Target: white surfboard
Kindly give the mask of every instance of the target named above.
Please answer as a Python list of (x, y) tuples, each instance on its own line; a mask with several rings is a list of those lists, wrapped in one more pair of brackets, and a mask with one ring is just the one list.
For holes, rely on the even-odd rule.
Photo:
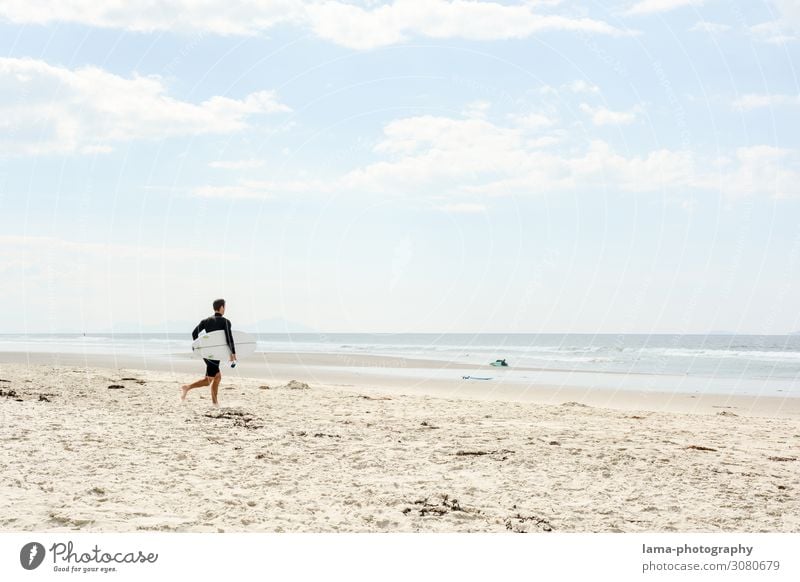
[[(225, 332), (221, 330), (209, 332), (203, 332), (192, 344), (193, 356), (200, 358), (205, 358), (214, 360), (227, 361), (231, 353), (226, 341)], [(255, 352), (256, 345), (256, 341), (255, 337), (245, 332), (234, 330), (232, 332), (236, 353), (237, 359), (251, 355)]]

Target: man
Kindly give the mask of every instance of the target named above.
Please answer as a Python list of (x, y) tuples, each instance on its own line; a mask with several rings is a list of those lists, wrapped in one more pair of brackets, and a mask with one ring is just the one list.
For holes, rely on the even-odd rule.
[[(202, 330), (208, 332), (221, 330), (225, 331), (226, 340), (231, 352), (230, 361), (235, 363), (236, 359), (235, 347), (231, 329), (231, 322), (224, 317), (225, 309), (225, 299), (218, 299), (213, 302), (214, 315), (201, 321), (192, 332), (192, 337), (195, 341)], [(219, 407), (217, 397), (219, 385), (222, 377), (219, 368), (220, 360), (204, 359), (206, 366), (206, 373), (205, 378), (181, 387), (181, 401), (185, 400), (188, 393), (191, 389), (211, 385), (212, 402), (215, 407)]]

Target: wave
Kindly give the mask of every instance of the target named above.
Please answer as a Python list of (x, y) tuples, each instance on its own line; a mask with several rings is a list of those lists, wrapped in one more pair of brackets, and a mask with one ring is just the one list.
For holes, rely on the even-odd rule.
[(796, 351), (777, 351), (714, 349), (663, 348), (641, 348), (638, 353), (644, 353), (655, 356), (664, 356), (690, 358), (714, 358), (725, 359), (732, 358), (770, 361), (774, 360), (781, 361), (800, 361), (800, 352)]

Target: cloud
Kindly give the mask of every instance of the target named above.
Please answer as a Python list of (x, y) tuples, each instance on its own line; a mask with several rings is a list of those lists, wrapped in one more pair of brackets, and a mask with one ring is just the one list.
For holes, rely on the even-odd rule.
[(466, 183), (474, 183), (489, 174), (511, 172), (526, 159), (525, 130), (501, 127), (479, 118), (455, 119), (426, 115), (395, 120), (383, 127), (383, 138), (373, 150), (387, 159), (354, 169), (334, 179), (325, 181), (319, 180), (276, 182), (241, 181), (234, 185), (204, 186), (194, 190), (193, 194), (198, 197), (244, 199), (262, 199), (282, 194), (367, 192), (372, 193), (407, 193), (417, 186), (424, 187), (441, 179), (455, 189)]
[(596, 94), (600, 92), (599, 87), (593, 84), (587, 82), (583, 80), (576, 80), (571, 83), (567, 86), (569, 90), (575, 93), (583, 93)]
[(415, 184), (425, 184), (436, 178), (454, 179), (455, 184), (477, 179), (483, 174), (510, 170), (525, 159), (523, 143), (523, 132), (517, 129), (501, 127), (482, 119), (455, 119), (428, 115), (401, 119), (390, 122), (383, 128), (384, 138), (375, 148), (375, 152), (387, 154), (395, 159), (388, 161), (380, 161), (352, 171), (341, 178), (340, 186), (346, 189), (377, 192), (401, 189), (406, 191)]
[(783, 44), (800, 40), (800, 4), (795, 0), (770, 0), (778, 17), (774, 20), (758, 24), (750, 27), (750, 32), (759, 40), (773, 44)]
[(579, 109), (591, 117), (592, 121), (596, 126), (629, 124), (635, 121), (637, 114), (641, 111), (641, 107), (637, 106), (629, 111), (617, 112), (600, 106), (594, 107), (584, 103), (580, 105)]
[(167, 2), (155, 0), (144, 0), (140, 2), (130, 2), (126, 0), (106, 0), (99, 2), (92, 0), (66, 0), (55, 2), (51, 0), (4, 0), (0, 6), (0, 16), (19, 24), (47, 24), (55, 22), (68, 22), (103, 28), (121, 29), (138, 32), (203, 32), (224, 35), (253, 35), (282, 23), (302, 21), (304, 15), (303, 2), (296, 0), (205, 0), (201, 2), (194, 0), (171, 0)]
[(663, 188), (689, 184), (693, 171), (692, 160), (688, 153), (659, 150), (639, 156), (625, 157), (615, 152), (604, 142), (595, 139), (584, 153), (568, 156), (527, 146), (521, 129), (499, 127), (486, 121), (462, 120), (424, 116), (398, 120), (387, 125), (385, 129), (386, 140), (379, 145), (379, 151), (396, 154), (395, 159), (377, 162), (349, 172), (338, 181), (337, 187), (344, 190), (407, 195), (416, 191), (455, 196), (472, 195), (530, 195), (586, 189), (593, 191), (602, 188), (638, 192), (657, 191)]
[(535, 14), (529, 6), (467, 0), (396, 0), (390, 3), (367, 9), (351, 4), (330, 1), (310, 4), (307, 9), (307, 16), (310, 27), (317, 36), (354, 49), (367, 49), (399, 43), (413, 36), (421, 36), (438, 39), (459, 38), (474, 40), (489, 40), (525, 38), (544, 31), (562, 31), (622, 35), (627, 33), (604, 22), (586, 18), (572, 18), (556, 15)]
[(383, 135), (374, 152), (383, 158), (355, 168), (327, 181), (243, 182), (233, 186), (217, 186), (196, 190), (195, 195), (237, 198), (262, 198), (268, 196), (306, 194), (389, 196), (432, 201), (437, 208), (452, 212), (480, 212), (486, 198), (511, 195), (533, 196), (566, 192), (581, 193), (657, 193), (681, 195), (687, 193), (714, 192), (733, 197), (753, 196), (800, 197), (800, 157), (797, 152), (761, 145), (738, 148), (720, 161), (686, 151), (663, 148), (634, 154), (621, 153), (602, 140), (593, 140), (586, 146), (557, 151), (544, 144), (530, 143), (528, 130), (518, 125), (504, 127), (483, 119), (467, 118), (459, 119), (426, 115), (393, 120), (384, 126)]
[(264, 160), (249, 159), (245, 160), (212, 161), (209, 165), (209, 167), (217, 169), (227, 169), (234, 170), (253, 169), (261, 167), (264, 165)]
[(771, 44), (782, 44), (796, 41), (800, 39), (800, 34), (792, 27), (782, 20), (774, 20), (749, 27), (749, 32), (759, 40)]
[(218, 133), (225, 134), (246, 129), (251, 116), (289, 111), (288, 107), (279, 103), (273, 91), (262, 91), (251, 94), (240, 100), (216, 96), (197, 104), (179, 100), (167, 95), (161, 78), (138, 76), (125, 78), (95, 67), (71, 69), (54, 66), (39, 60), (30, 59), (0, 58), (0, 152), (23, 154), (104, 153), (110, 151), (115, 143), (138, 139), (161, 139), (174, 136)]
[(698, 21), (688, 30), (691, 32), (701, 32), (709, 34), (720, 34), (731, 30), (731, 26), (726, 24), (703, 21)]
[(800, 95), (772, 94), (746, 94), (736, 99), (732, 105), (733, 109), (739, 111), (748, 111), (759, 108), (785, 106), (796, 106), (800, 105)]
[(719, 191), (731, 197), (745, 197), (755, 195), (765, 195), (775, 198), (800, 198), (800, 156), (796, 151), (765, 145), (756, 145), (737, 148), (733, 157), (724, 157), (716, 162), (716, 170), (697, 177), (694, 183), (695, 187)]
[(698, 6), (703, 4), (703, 0), (643, 0), (633, 5), (627, 10), (627, 14), (634, 15), (650, 14), (666, 12), (687, 6)]
[(484, 118), (486, 117), (487, 113), (491, 106), (489, 102), (482, 100), (478, 100), (468, 104), (462, 112), (465, 117)]
[(514, 173), (502, 179), (466, 187), (465, 193), (476, 195), (497, 196), (516, 195), (520, 196), (550, 194), (562, 192), (633, 192), (640, 193), (674, 191), (686, 187), (691, 181), (693, 174), (693, 161), (688, 153), (663, 149), (629, 157), (624, 156), (614, 151), (610, 145), (600, 140), (593, 140), (585, 152), (571, 156), (558, 155), (550, 152), (530, 152), (525, 164)]
[(514, 116), (511, 117), (519, 127), (535, 131), (554, 126), (556, 121), (553, 117), (538, 113), (530, 113), (530, 114)]
[(394, 44), (415, 36), (440, 39), (457, 38), (480, 40), (525, 38), (544, 31), (566, 31), (618, 35), (626, 33), (605, 22), (586, 18), (575, 18), (534, 12), (537, 8), (552, 6), (552, 2), (515, 5), (473, 0), (400, 0), (376, 5), (373, 1), (366, 7), (342, 1), (260, 0), (206, 0), (202, 2), (183, 0), (164, 2), (149, 0), (144, 4), (115, 0), (97, 2), (90, 0), (67, 0), (60, 2), (45, 0), (7, 0), (0, 5), (0, 16), (19, 24), (46, 24), (54, 22), (71, 22), (97, 27), (121, 29), (139, 32), (192, 32), (228, 35), (253, 35), (282, 24), (308, 28), (318, 37), (354, 49), (367, 49)]

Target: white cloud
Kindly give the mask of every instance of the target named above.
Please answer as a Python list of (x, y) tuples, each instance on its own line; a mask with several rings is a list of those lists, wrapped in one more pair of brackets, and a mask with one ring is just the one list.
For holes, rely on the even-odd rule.
[(486, 115), (491, 106), (491, 104), (487, 101), (480, 100), (469, 103), (461, 113), (466, 117), (472, 117), (481, 119), (486, 117)]
[(340, 186), (349, 190), (378, 191), (404, 190), (415, 184), (424, 184), (436, 178), (454, 178), (461, 182), (477, 179), (482, 174), (509, 170), (524, 160), (523, 135), (521, 130), (501, 127), (480, 119), (454, 119), (427, 115), (396, 120), (384, 126), (384, 139), (375, 148), (376, 152), (397, 156), (395, 160), (377, 162), (347, 173), (340, 181)]
[(610, 145), (600, 140), (592, 141), (585, 152), (571, 157), (547, 152), (530, 152), (525, 164), (520, 167), (517, 172), (502, 179), (464, 188), (465, 193), (493, 196), (514, 195), (536, 195), (569, 191), (576, 192), (657, 192), (685, 188), (691, 181), (693, 174), (693, 162), (688, 152), (679, 152), (662, 149), (635, 156), (626, 157), (613, 151)]
[(772, 94), (746, 94), (736, 99), (732, 105), (733, 109), (739, 111), (748, 111), (759, 108), (785, 106), (796, 106), (800, 105), (800, 95)]
[(356, 194), (418, 197), (434, 201), (438, 208), (456, 212), (480, 211), (481, 197), (512, 195), (523, 196), (572, 192), (692, 193), (710, 191), (729, 196), (800, 196), (800, 157), (796, 152), (759, 145), (741, 148), (725, 159), (717, 160), (695, 155), (688, 151), (660, 149), (625, 156), (600, 139), (581, 149), (572, 149), (567, 153), (548, 150), (546, 144), (530, 144), (524, 128), (499, 126), (482, 119), (456, 119), (432, 116), (417, 116), (392, 121), (384, 127), (384, 138), (374, 149), (383, 159), (359, 167), (328, 181), (305, 181), (261, 183), (241, 182), (235, 186), (195, 191), (196, 195), (244, 198), (260, 198), (270, 195), (323, 192), (333, 195)]
[(576, 80), (569, 84), (568, 87), (573, 93), (583, 93), (596, 94), (600, 92), (599, 87), (593, 84), (587, 82), (583, 80)]
[(693, 184), (697, 187), (720, 191), (728, 196), (741, 197), (756, 195), (765, 195), (776, 198), (800, 198), (800, 156), (796, 151), (764, 145), (737, 148), (733, 158), (723, 158), (717, 161), (716, 170), (698, 177)]
[(538, 113), (531, 113), (525, 115), (513, 116), (511, 117), (516, 123), (520, 127), (534, 131), (546, 128), (551, 127), (557, 122), (553, 117)]
[(764, 42), (775, 44), (783, 44), (800, 40), (800, 4), (795, 0), (771, 0), (771, 3), (774, 7), (777, 17), (775, 20), (765, 22), (750, 27), (750, 32), (758, 39)]
[(204, 32), (226, 35), (251, 35), (285, 22), (301, 22), (304, 14), (304, 3), (297, 0), (171, 0), (167, 2), (156, 0), (144, 0), (140, 2), (131, 2), (127, 0), (104, 0), (100, 2), (92, 0), (5, 0), (0, 5), (0, 16), (16, 23), (27, 24), (48, 24), (54, 22), (69, 22), (104, 28), (120, 29), (141, 32), (175, 31), (180, 32)]
[(73, 22), (97, 27), (114, 28), (143, 32), (168, 31), (209, 33), (228, 35), (249, 35), (256, 34), (280, 24), (290, 24), (310, 28), (318, 37), (355, 49), (366, 49), (394, 44), (414, 36), (483, 40), (525, 38), (540, 32), (557, 30), (618, 35), (625, 33), (603, 21), (537, 13), (537, 8), (555, 3), (532, 3), (513, 5), (473, 0), (398, 0), (388, 3), (364, 7), (341, 1), (259, 0), (175, 0), (171, 2), (147, 1), (145, 5), (121, 0), (64, 0), (60, 2), (45, 0), (7, 0), (0, 5), (0, 16), (17, 23), (47, 24), (53, 22)]
[(253, 169), (261, 167), (264, 165), (264, 160), (248, 159), (246, 160), (222, 160), (214, 161), (209, 164), (209, 167), (217, 169), (225, 169), (236, 170)]
[(525, 139), (523, 143), (527, 149), (539, 149), (549, 147), (564, 142), (567, 134), (568, 133), (562, 130), (558, 130), (547, 135), (531, 139)]
[(71, 69), (54, 66), (35, 59), (0, 58), (0, 91), (3, 95), (0, 105), (0, 151), (12, 154), (99, 153), (110, 151), (115, 143), (136, 139), (160, 139), (172, 136), (235, 132), (247, 128), (249, 117), (261, 114), (289, 111), (288, 107), (278, 102), (272, 91), (255, 92), (240, 100), (217, 96), (196, 104), (169, 97), (160, 78), (136, 76), (129, 78), (121, 77), (95, 67)]
[(470, 0), (396, 0), (392, 3), (379, 5), (373, 9), (365, 9), (355, 5), (332, 1), (310, 4), (307, 9), (307, 15), (311, 28), (317, 36), (354, 49), (366, 49), (398, 43), (417, 35), (438, 39), (455, 38), (482, 40), (525, 38), (537, 33), (555, 30), (620, 35), (626, 33), (604, 22), (585, 18), (572, 18), (555, 15), (545, 15), (534, 13), (529, 6), (503, 4)]
[(772, 44), (782, 44), (796, 41), (800, 39), (800, 34), (792, 27), (782, 20), (770, 21), (749, 27), (750, 32), (760, 41)]
[(396, 122), (410, 134), (423, 128), (437, 127), (442, 139), (430, 140), (425, 133), (413, 155), (405, 155), (394, 161), (379, 162), (349, 173), (341, 182), (349, 188), (373, 192), (402, 192), (443, 183), (458, 185), (450, 188), (453, 193), (500, 195), (513, 193), (534, 194), (572, 190), (589, 187), (593, 190), (605, 184), (607, 188), (634, 191), (652, 191), (661, 189), (665, 185), (687, 184), (692, 171), (691, 161), (686, 153), (660, 150), (641, 156), (627, 158), (616, 153), (603, 141), (594, 141), (585, 153), (572, 158), (550, 152), (524, 147), (520, 132), (487, 124), (479, 125), (457, 120), (411, 118)]
[(561, 4), (564, 0), (522, 0), (523, 3), (532, 7), (545, 6), (555, 6)]
[(628, 14), (634, 15), (660, 13), (670, 11), (687, 6), (698, 6), (703, 4), (703, 0), (643, 0), (631, 6), (627, 11)]
[(709, 34), (720, 34), (728, 31), (732, 28), (730, 25), (705, 21), (699, 21), (688, 30), (694, 32), (701, 32)]
[(641, 111), (641, 107), (637, 106), (629, 111), (613, 111), (601, 106), (594, 107), (584, 103), (579, 106), (580, 110), (590, 116), (594, 125), (600, 126), (609, 125), (618, 125), (629, 124), (635, 121), (637, 114)]

